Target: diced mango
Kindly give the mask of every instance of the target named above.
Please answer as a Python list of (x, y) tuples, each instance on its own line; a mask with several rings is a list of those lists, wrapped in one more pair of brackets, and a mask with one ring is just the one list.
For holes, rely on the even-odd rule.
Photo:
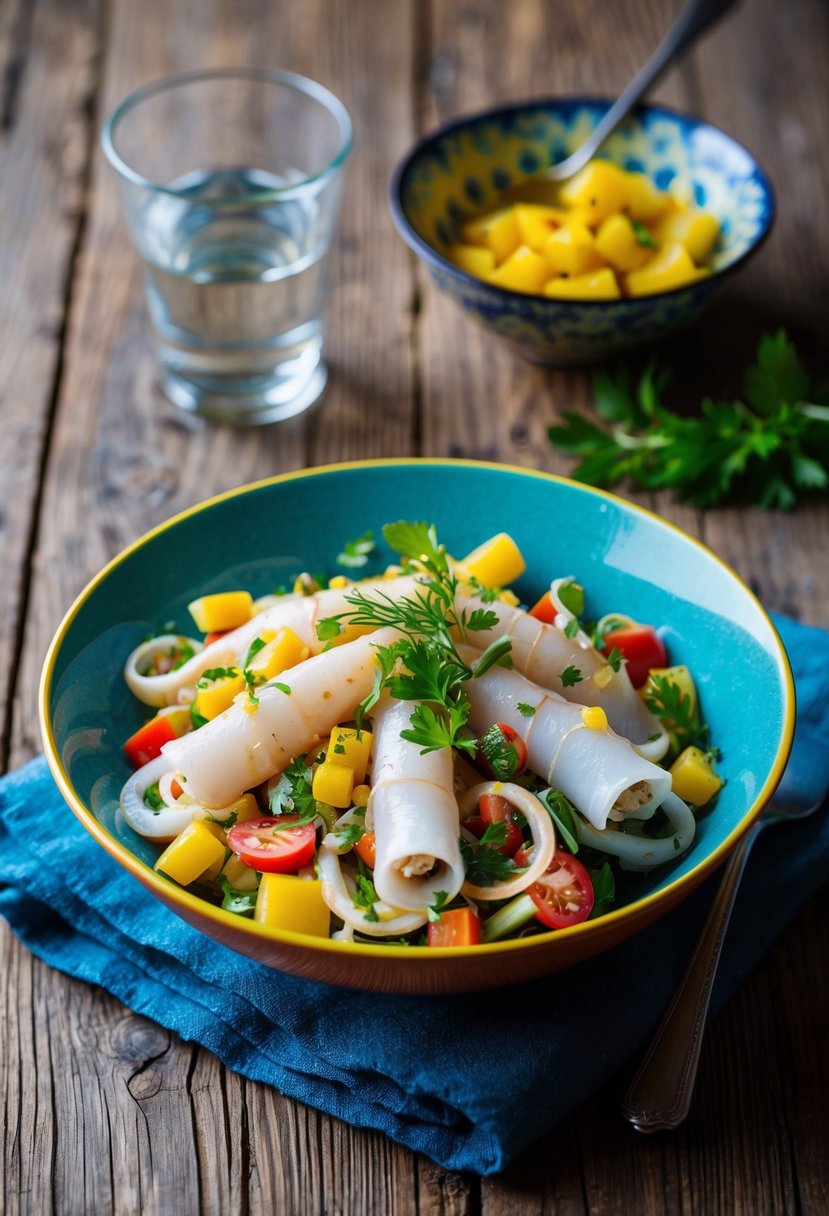
[(264, 873), (261, 879), (253, 918), (257, 923), (274, 928), (317, 937), (329, 937), (330, 913), (322, 894), (322, 883), (318, 880), (303, 879), (296, 876), (276, 873)]
[(352, 769), (354, 780), (358, 783), (364, 782), (366, 776), (373, 738), (372, 733), (367, 730), (337, 726), (332, 730), (328, 747), (326, 751), (326, 762), (345, 767)]
[(615, 275), (610, 268), (606, 267), (591, 273), (570, 277), (558, 277), (549, 281), (544, 288), (544, 294), (552, 298), (578, 300), (613, 300), (622, 297)]
[(506, 208), (465, 223), (459, 232), (463, 243), (482, 245), (490, 249), (495, 257), (496, 263), (500, 263), (519, 247), (521, 240), (518, 224), (512, 208)]
[(217, 863), (221, 863), (225, 855), (225, 844), (219, 841), (210, 829), (210, 824), (197, 820), (189, 824), (168, 846), (156, 861), (154, 868), (162, 872), (183, 886), (189, 885)]
[(665, 244), (641, 269), (627, 273), (624, 281), (627, 294), (634, 297), (655, 294), (688, 285), (707, 275), (709, 271), (697, 269), (686, 247), (678, 242)]
[(522, 243), (537, 252), (542, 252), (544, 244), (548, 236), (565, 222), (567, 213), (557, 208), (531, 203), (522, 203), (514, 206)]
[[(690, 714), (695, 712), (697, 704), (697, 692), (693, 678), (687, 666), (681, 665), (675, 665), (664, 668), (655, 668), (651, 670), (645, 683), (639, 690), (639, 694), (646, 703), (649, 697), (659, 696), (658, 691), (654, 683), (654, 677), (661, 677), (665, 678), (679, 689), (680, 700), (687, 703), (687, 707)], [(673, 719), (663, 718), (663, 724), (668, 731), (674, 730), (678, 724)]]
[(669, 196), (658, 189), (645, 173), (627, 173), (626, 178), (626, 196), (625, 211), (632, 220), (646, 222), (654, 219), (663, 214), (670, 204)]
[(651, 238), (650, 245), (642, 245), (630, 219), (619, 213), (606, 218), (602, 223), (595, 237), (595, 247), (600, 254), (615, 270), (626, 272), (638, 269), (646, 263), (653, 250), (654, 243)]
[(526, 563), (514, 539), (506, 533), (499, 533), (476, 548), (457, 564), (458, 575), (463, 579), (476, 579), (482, 586), (490, 588), (502, 587), (516, 580), (526, 569)]
[(493, 272), (489, 275), (487, 281), (494, 285), (511, 290), (532, 294), (538, 294), (551, 274), (551, 268), (546, 259), (526, 245), (521, 245)]
[(205, 681), (206, 687), (202, 688), (197, 685), (197, 692), (194, 708), (197, 713), (210, 720), (216, 717), (231, 705), (236, 695), (245, 689), (245, 678), (240, 674), (233, 676), (217, 679), (213, 681)]
[(205, 633), (223, 631), (235, 628), (250, 620), (253, 600), (250, 593), (246, 591), (233, 591), (204, 596), (191, 602), (188, 607), (198, 629)]
[(689, 208), (685, 210), (673, 209), (660, 220), (655, 229), (656, 238), (661, 243), (678, 242), (684, 246), (696, 264), (701, 265), (707, 260), (717, 240), (720, 230), (718, 220), (714, 215), (696, 208)]
[(600, 268), (605, 264), (596, 249), (593, 234), (585, 225), (573, 221), (555, 232), (545, 241), (544, 256), (551, 269), (560, 275), (578, 276)]
[(259, 679), (265, 681), (273, 679), (282, 672), (304, 661), (309, 656), (309, 648), (289, 627), (282, 627), (276, 634), (253, 658), (250, 663), (250, 672)]
[(627, 201), (627, 190), (626, 173), (606, 160), (594, 160), (563, 185), (560, 192), (561, 201), (567, 205), (584, 211), (590, 224), (598, 224), (609, 215), (622, 209)]
[(355, 774), (352, 768), (327, 760), (316, 768), (313, 779), (312, 792), (315, 799), (334, 807), (345, 808), (350, 807)]
[(454, 265), (470, 274), (480, 278), (486, 278), (495, 268), (495, 256), (491, 249), (486, 247), (460, 243), (456, 243), (447, 248), (447, 257)]
[(702, 806), (709, 802), (718, 792), (724, 783), (715, 771), (711, 759), (697, 747), (691, 746), (683, 750), (670, 768), (673, 792), (685, 801), (693, 805)]

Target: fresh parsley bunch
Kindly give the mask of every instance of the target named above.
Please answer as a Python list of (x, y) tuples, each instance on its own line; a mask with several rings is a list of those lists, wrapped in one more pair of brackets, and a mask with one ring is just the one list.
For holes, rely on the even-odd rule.
[(649, 364), (633, 392), (626, 372), (616, 378), (597, 376), (594, 381), (595, 409), (605, 426), (600, 426), (576, 412), (565, 413), (563, 424), (549, 429), (549, 438), (555, 447), (580, 459), (572, 475), (585, 483), (610, 488), (628, 477), (639, 488), (654, 490), (669, 488), (682, 500), (704, 508), (730, 501), (754, 503), (764, 508), (792, 509), (803, 495), (826, 490), (829, 485), (829, 386), (816, 388), (784, 330), (761, 336), (753, 362), (745, 371), (742, 401), (704, 399), (696, 416), (680, 416), (662, 404), (669, 374)]

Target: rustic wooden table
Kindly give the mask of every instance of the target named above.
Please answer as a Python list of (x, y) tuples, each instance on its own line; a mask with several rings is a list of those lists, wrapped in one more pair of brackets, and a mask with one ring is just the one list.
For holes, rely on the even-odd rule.
[[(393, 163), (421, 132), (456, 113), (533, 93), (616, 93), (644, 58), (678, 5), (675, 0), (464, 1), (368, 0), (4, 0), (0, 5), (0, 219), (1, 583), (6, 597), (0, 628), (0, 672), (8, 697), (2, 724), (2, 762), (13, 768), (39, 749), (34, 698), (39, 669), (51, 633), (75, 593), (110, 557), (151, 525), (215, 492), (279, 471), (364, 455), (451, 454), (565, 471), (544, 437), (560, 409), (587, 401), (589, 377), (531, 367), (471, 326), (435, 292), (392, 229), (385, 200)], [(827, 1212), (825, 965), (829, 907), (824, 896), (807, 908), (709, 1030), (693, 1115), (677, 1134), (641, 1139), (619, 1119), (619, 1076), (497, 1180), (452, 1175), (375, 1134), (352, 1129), (225, 1070), (213, 1057), (126, 1010), (104, 992), (67, 979), (31, 958), (4, 927), (0, 932), (4, 1201), (10, 1212), (406, 1212), (529, 1216), (533, 1213), (816, 1213)], [(358, 135), (340, 229), (328, 346), (333, 373), (324, 407), (303, 419), (254, 434), (200, 425), (177, 413), (155, 390), (139, 273), (121, 217), (113, 179), (98, 150), (99, 121), (127, 91), (156, 77), (188, 68), (247, 63), (289, 67), (324, 81), (347, 102)], [(829, 10), (823, 0), (753, 0), (668, 79), (659, 96), (721, 124), (759, 154), (779, 191), (779, 220), (771, 242), (713, 315), (667, 350), (688, 391), (730, 390), (761, 328), (785, 323), (812, 356), (829, 322), (829, 230), (825, 222), (829, 136)], [(661, 497), (650, 504), (706, 541), (750, 581), (770, 608), (829, 626), (829, 509), (817, 504), (790, 516), (735, 509), (702, 514)]]

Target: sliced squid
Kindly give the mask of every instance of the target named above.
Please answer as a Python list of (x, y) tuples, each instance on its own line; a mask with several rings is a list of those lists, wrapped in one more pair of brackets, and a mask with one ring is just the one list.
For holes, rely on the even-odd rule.
[(671, 835), (658, 839), (626, 833), (613, 827), (599, 832), (591, 825), (577, 818), (576, 827), (579, 842), (618, 857), (622, 869), (645, 871), (674, 860), (687, 851), (694, 839), (696, 828), (696, 820), (691, 810), (677, 795), (671, 792), (663, 799), (662, 808), (672, 829)]
[(474, 900), (487, 901), (510, 899), (522, 892), (546, 871), (554, 855), (556, 846), (554, 828), (549, 815), (542, 806), (538, 798), (523, 787), (513, 783), (485, 782), (474, 786), (465, 792), (461, 801), (461, 812), (465, 815), (471, 812), (483, 795), (494, 793), (507, 799), (526, 819), (532, 835), (534, 848), (531, 864), (512, 878), (487, 886), (481, 886), (465, 882), (462, 888), (463, 894)]
[[(511, 656), (516, 669), (544, 688), (553, 689), (567, 700), (583, 705), (594, 705), (603, 707), (613, 730), (633, 742), (642, 755), (651, 760), (659, 760), (667, 751), (669, 740), (663, 726), (649, 711), (632, 686), (624, 665), (615, 673), (582, 630), (570, 639), (564, 632), (566, 625), (575, 618), (561, 603), (558, 590), (567, 580), (561, 579), (552, 584), (551, 593), (557, 612), (554, 626), (539, 621), (524, 610), (497, 600), (485, 606), (498, 616), (498, 622), (491, 630), (469, 633), (467, 640), (477, 648), (483, 648), (499, 636), (509, 636), (512, 642)], [(571, 666), (578, 668), (584, 678), (570, 687), (563, 687), (560, 678), (561, 672)], [(459, 594), (457, 606), (470, 610), (481, 605), (479, 600)]]
[(272, 602), (249, 621), (219, 638), (206, 647), (194, 639), (187, 639), (197, 653), (176, 670), (157, 675), (142, 674), (153, 655), (180, 644), (181, 638), (176, 635), (167, 635), (144, 642), (131, 653), (125, 665), (125, 680), (136, 697), (146, 704), (156, 707), (175, 704), (193, 690), (200, 676), (208, 669), (235, 666), (241, 668), (252, 642), (266, 632), (276, 633), (281, 628), (290, 628), (309, 649), (311, 654), (319, 653), (325, 644), (317, 638), (316, 625), (321, 619), (354, 610), (344, 597), (356, 587), (375, 598), (379, 593), (393, 599), (409, 594), (417, 585), (413, 576), (386, 580), (374, 580), (339, 588), (330, 588), (308, 596), (284, 596)]
[(405, 909), (422, 911), (436, 902), (440, 891), (447, 902), (456, 896), (464, 880), (465, 872), (459, 846), (459, 811), (454, 789), (452, 752), (447, 748), (421, 755), (421, 747), (400, 737), (402, 731), (408, 728), (416, 702), (394, 700), (384, 695), (373, 714), (374, 754), (372, 785), (366, 816), (375, 834), (376, 859), (373, 879), (378, 895), (389, 904)]
[(357, 705), (372, 689), (376, 667), (375, 647), (392, 643), (397, 634), (389, 628), (354, 640), (304, 661), (280, 675), (278, 685), (265, 685), (255, 691), (259, 703), (253, 706), (244, 694), (214, 719), (190, 734), (164, 744), (161, 752), (175, 769), (186, 792), (207, 807), (223, 807), (286, 767), (291, 759), (315, 746), (336, 724), (351, 717)]
[(323, 899), (329, 908), (352, 932), (339, 935), (347, 941), (352, 937), (355, 929), (368, 936), (384, 937), (388, 936), (399, 937), (420, 928), (427, 922), (428, 914), (425, 908), (415, 912), (393, 907), (381, 899), (371, 905), (372, 918), (367, 917), (368, 909), (357, 904), (353, 897), (356, 892), (356, 883), (343, 873), (339, 852), (334, 844), (329, 844), (326, 837), (318, 852), (318, 863)]
[[(171, 841), (195, 819), (202, 819), (208, 816), (218, 823), (231, 816), (235, 808), (231, 806), (209, 810), (188, 795), (174, 795), (171, 788), (174, 774), (172, 766), (165, 756), (158, 756), (133, 773), (122, 789), (119, 800), (121, 812), (130, 827), (144, 837), (159, 843)], [(144, 800), (145, 791), (157, 784), (163, 806), (156, 810), (147, 806)]]
[[(528, 767), (562, 792), (596, 829), (603, 831), (612, 812), (648, 819), (671, 790), (671, 774), (640, 755), (630, 742), (609, 729), (597, 730), (586, 727), (580, 707), (533, 683), (517, 671), (495, 666), (478, 679), (468, 680), (466, 687), (471, 706), (469, 725), (479, 734), (496, 721), (509, 725), (525, 738), (528, 751)], [(517, 708), (519, 703), (534, 712), (528, 717)], [(461, 647), (462, 656), (469, 662), (469, 647)]]

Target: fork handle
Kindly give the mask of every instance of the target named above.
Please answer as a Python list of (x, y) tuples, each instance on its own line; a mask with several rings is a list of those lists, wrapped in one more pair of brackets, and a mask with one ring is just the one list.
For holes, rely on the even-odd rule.
[(623, 1100), (622, 1113), (641, 1133), (675, 1129), (687, 1116), (692, 1098), (710, 997), (724, 939), (748, 855), (763, 825), (758, 821), (743, 838), (728, 862), (694, 954)]

